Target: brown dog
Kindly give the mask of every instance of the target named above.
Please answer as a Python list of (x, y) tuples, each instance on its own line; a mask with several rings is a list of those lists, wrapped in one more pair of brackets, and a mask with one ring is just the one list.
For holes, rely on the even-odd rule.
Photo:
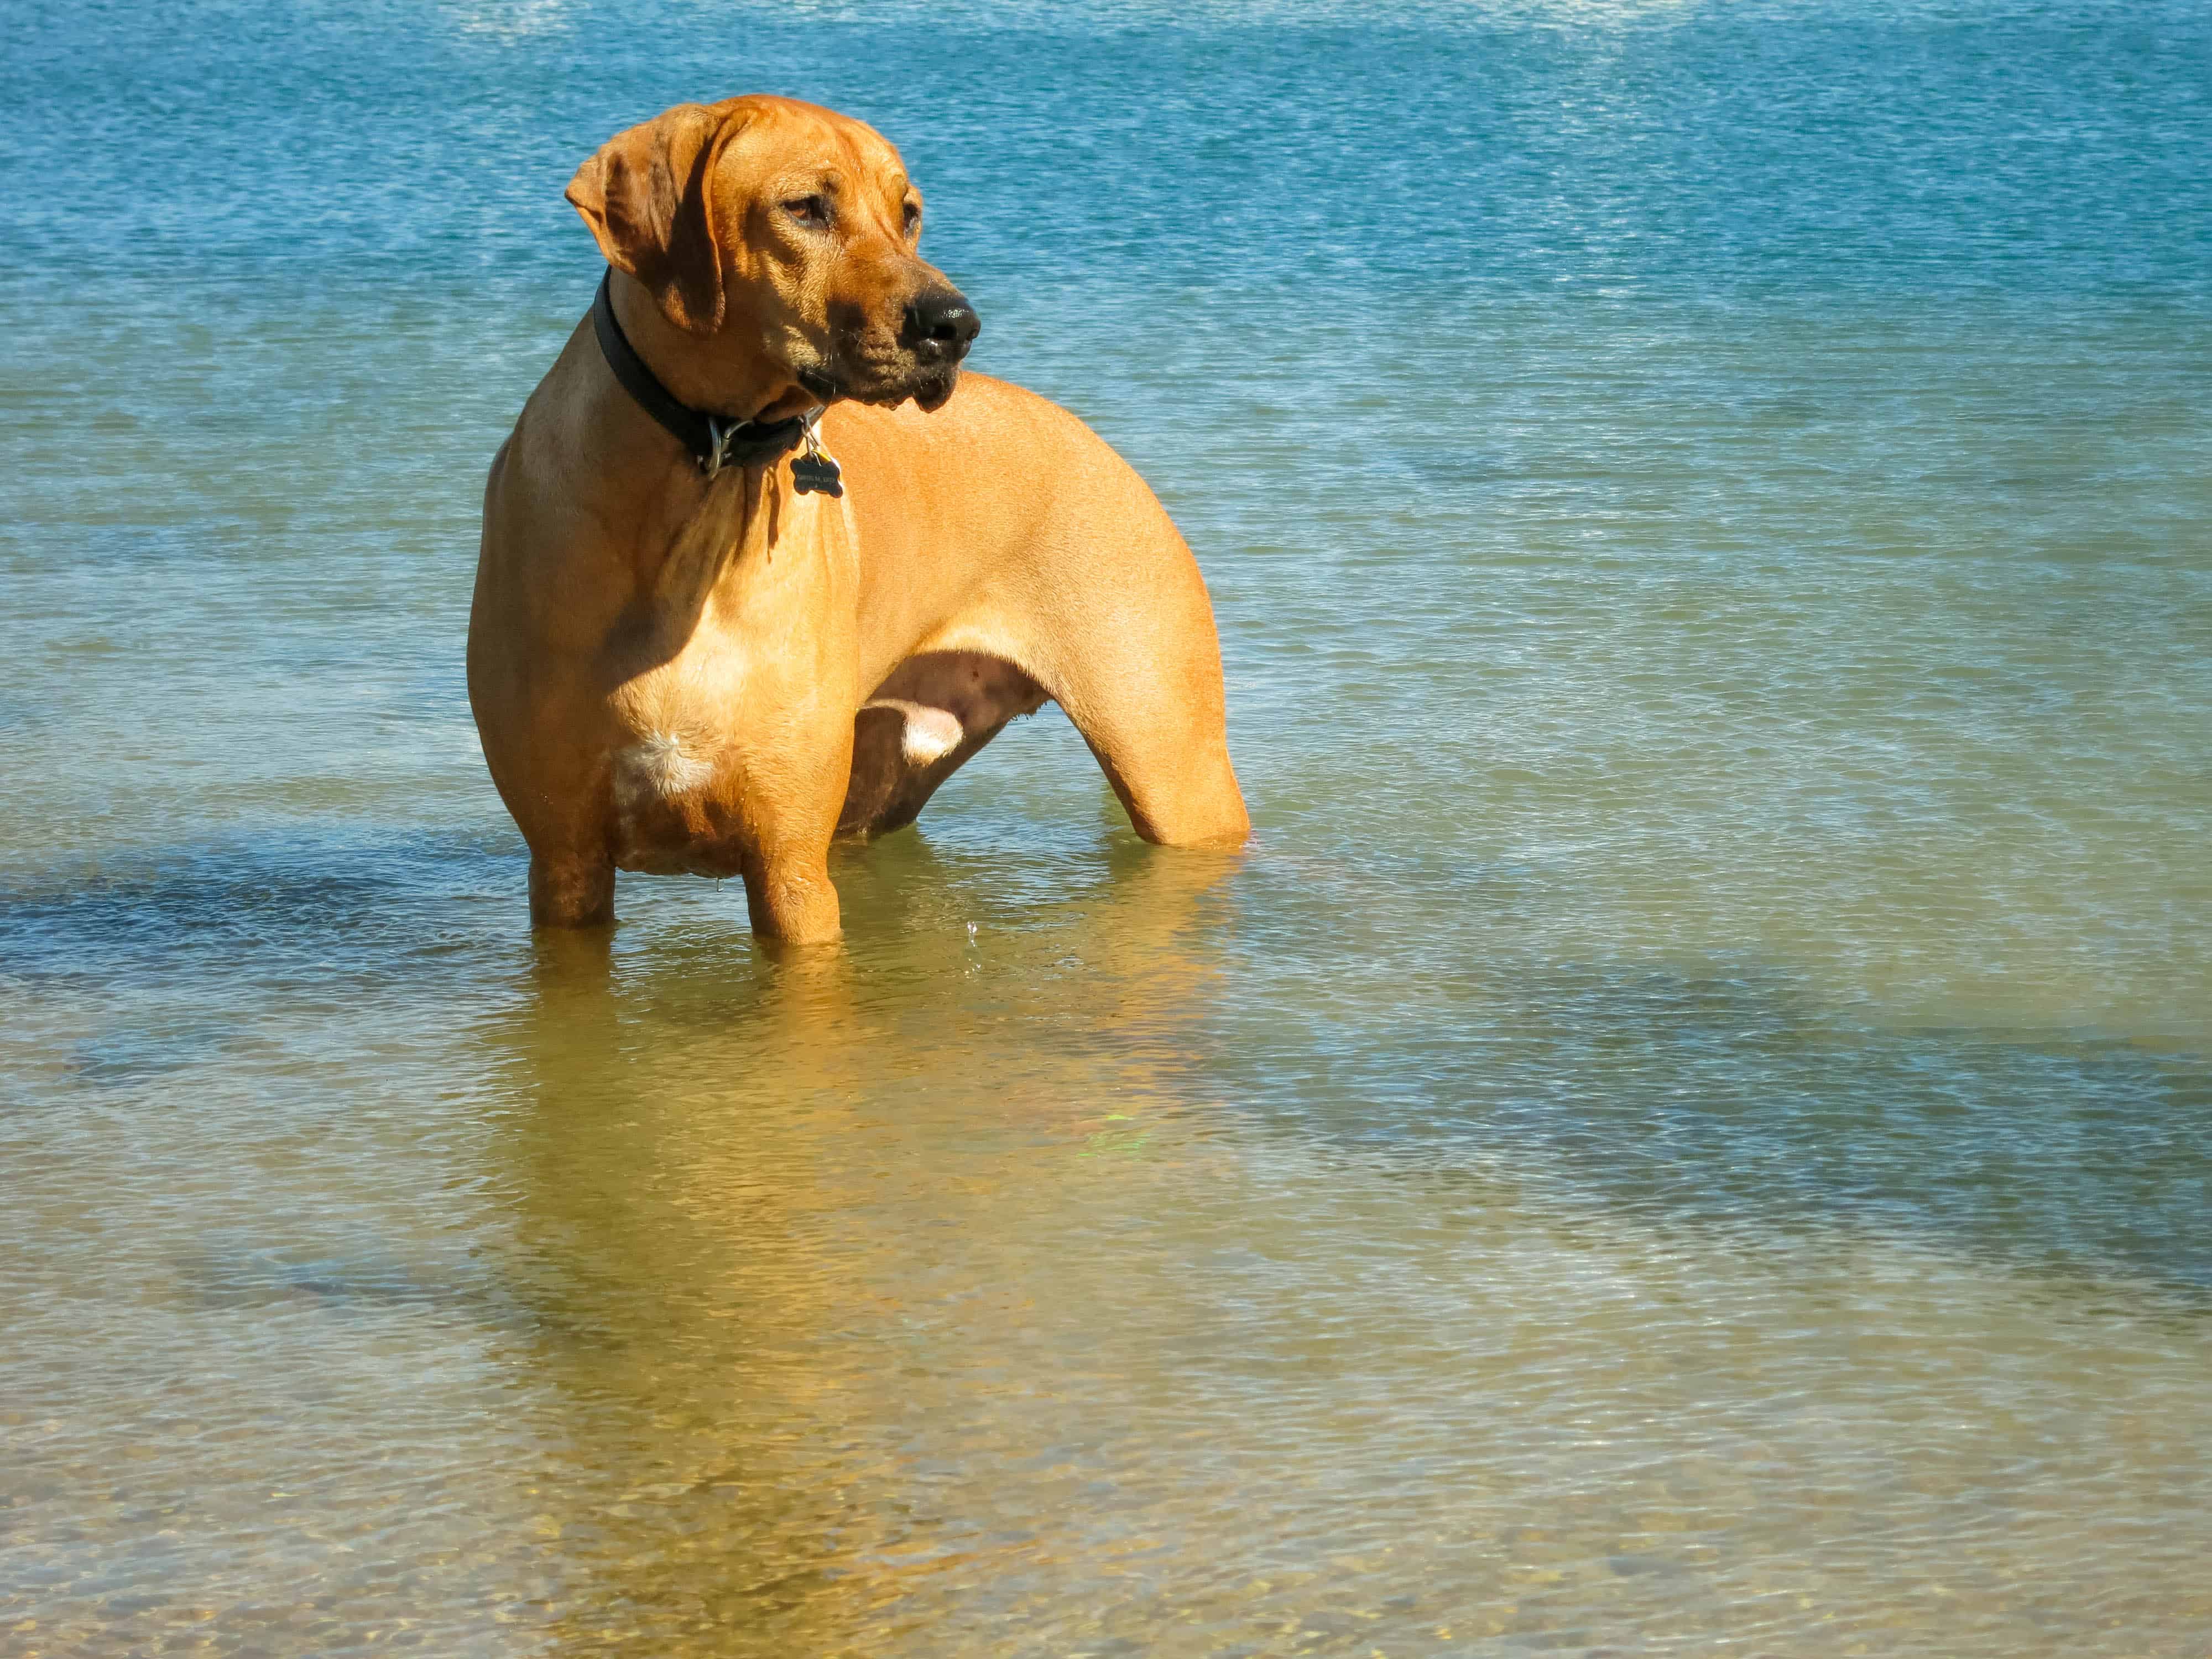
[(1249, 824), (1227, 753), (1218, 640), (1203, 581), (1184, 543), (1144, 482), (1075, 416), (1011, 385), (957, 372), (978, 324), (965, 300), (917, 252), (921, 205), (895, 149), (870, 127), (811, 105), (751, 96), (676, 109), (617, 137), (581, 167), (568, 191), (611, 266), (601, 316), (580, 323), (491, 465), (469, 641), (468, 690), (493, 779), (529, 845), (531, 915), (541, 926), (611, 922), (615, 869), (742, 875), (756, 931), (794, 942), (836, 938), (840, 910), (825, 866), (832, 836), (897, 828), (1012, 717), (1057, 700), (1089, 744), (1139, 835), (1157, 843), (1236, 848)]

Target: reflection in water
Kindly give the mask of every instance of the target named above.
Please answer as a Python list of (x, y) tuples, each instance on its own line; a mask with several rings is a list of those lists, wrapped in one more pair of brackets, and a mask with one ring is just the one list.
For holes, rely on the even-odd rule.
[[(1125, 845), (1103, 881), (1054, 907), (1078, 918), (1094, 956), (1061, 992), (1037, 995), (1035, 939), (993, 969), (1000, 994), (955, 1007), (954, 1020), (1022, 1021), (1042, 1040), (994, 1048), (1002, 1062), (979, 1075), (974, 1032), (908, 1030), (902, 982), (974, 973), (979, 946), (962, 933), (887, 935), (863, 972), (844, 951), (730, 957), (678, 947), (618, 969), (604, 939), (539, 938), (532, 997), (506, 1042), (531, 1106), (503, 1136), (520, 1248), (543, 1282), (539, 1380), (557, 1393), (566, 1440), (545, 1492), (572, 1582), (555, 1615), (566, 1640), (731, 1643), (764, 1654), (826, 1650), (863, 1631), (894, 1631), (909, 1602), (1012, 1572), (1038, 1539), (964, 1522), (946, 1492), (991, 1470), (1012, 1422), (994, 1423), (995, 1395), (1018, 1414), (1040, 1292), (1073, 1277), (1044, 1257), (1069, 1212), (1097, 1198), (1042, 1184), (1036, 1160), (1118, 1170), (1182, 1103), (1176, 1085), (1218, 967), (1200, 913), (1233, 860), (1161, 856)], [(900, 890), (927, 876), (927, 844), (910, 836), (890, 856)], [(1042, 941), (1065, 938), (1069, 920), (1047, 913), (1029, 921)], [(864, 902), (862, 939), (884, 929)]]

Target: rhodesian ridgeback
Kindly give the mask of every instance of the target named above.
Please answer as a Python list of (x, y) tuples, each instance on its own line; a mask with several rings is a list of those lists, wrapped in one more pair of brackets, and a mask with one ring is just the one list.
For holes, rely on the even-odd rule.
[(490, 468), (468, 648), (469, 694), (493, 780), (528, 844), (532, 922), (582, 927), (611, 922), (616, 870), (742, 877), (756, 933), (794, 943), (835, 939), (841, 922), (826, 857), (836, 836), (876, 834), (911, 823), (939, 786), (1014, 718), (1057, 701), (1085, 739), (1141, 837), (1158, 844), (1235, 848), (1249, 824), (1227, 751), (1219, 649), (1207, 593), (1190, 550), (1142, 479), (1076, 416), (1018, 387), (959, 369), (981, 324), (963, 295), (918, 253), (922, 203), (893, 146), (862, 123), (791, 100), (748, 97), (677, 107), (614, 138), (583, 165), (567, 190), (609, 264), (599, 299), (528, 402)]

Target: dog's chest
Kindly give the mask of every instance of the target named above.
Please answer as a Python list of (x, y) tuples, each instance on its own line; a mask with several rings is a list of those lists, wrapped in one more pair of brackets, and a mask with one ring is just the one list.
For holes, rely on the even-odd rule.
[(626, 869), (738, 874), (747, 824), (759, 821), (761, 797), (817, 793), (842, 799), (844, 757), (855, 707), (857, 562), (842, 503), (820, 497), (784, 498), (769, 520), (775, 534), (740, 538), (702, 580), (676, 566), (663, 573), (664, 605), (610, 700), (617, 735), (608, 763), (616, 862)]

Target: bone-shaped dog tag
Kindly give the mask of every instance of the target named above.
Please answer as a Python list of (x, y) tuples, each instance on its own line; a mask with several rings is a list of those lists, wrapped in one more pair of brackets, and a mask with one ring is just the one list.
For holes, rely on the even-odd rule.
[(801, 494), (817, 492), (840, 498), (843, 493), (839, 466), (828, 455), (818, 453), (800, 455), (792, 459), (791, 467), (795, 489)]

